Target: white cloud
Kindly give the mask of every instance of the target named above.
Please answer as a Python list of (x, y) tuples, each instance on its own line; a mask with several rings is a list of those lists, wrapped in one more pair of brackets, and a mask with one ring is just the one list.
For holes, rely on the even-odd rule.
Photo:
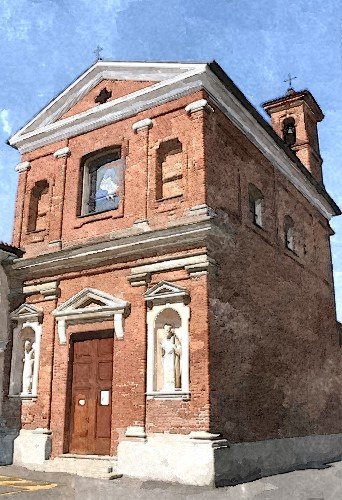
[(0, 121), (3, 132), (7, 134), (11, 134), (12, 130), (11, 126), (8, 119), (8, 114), (9, 114), (7, 109), (3, 109), (0, 113)]

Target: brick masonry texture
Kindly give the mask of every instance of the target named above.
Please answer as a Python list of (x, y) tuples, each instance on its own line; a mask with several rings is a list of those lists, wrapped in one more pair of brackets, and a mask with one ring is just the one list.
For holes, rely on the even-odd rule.
[[(152, 285), (166, 279), (188, 289), (191, 298), (190, 339), (190, 401), (146, 399), (146, 307), (143, 295), (147, 287), (132, 287), (127, 280), (132, 265), (154, 262), (143, 255), (137, 260), (95, 268), (57, 274), (50, 278), (59, 280), (60, 296), (51, 302), (36, 294), (26, 298), (44, 311), (38, 400), (22, 402), (21, 422), (24, 429), (49, 428), (53, 431), (53, 457), (68, 450), (70, 370), (68, 346), (59, 344), (52, 310), (85, 287), (92, 287), (130, 302), (132, 310), (126, 320), (124, 340), (114, 339), (112, 422), (111, 452), (114, 453), (128, 426), (143, 425), (148, 433), (161, 432), (188, 433), (194, 430), (210, 430), (236, 442), (312, 434), (341, 432), (340, 417), (340, 356), (335, 313), (328, 223), (309, 203), (262, 155), (213, 104), (214, 113), (203, 109), (190, 116), (184, 112), (185, 105), (202, 98), (211, 99), (202, 91), (190, 96), (167, 103), (123, 121), (26, 153), (21, 160), (31, 162), (31, 169), (19, 175), (13, 244), (25, 249), (24, 259), (57, 250), (49, 243), (61, 240), (62, 249), (103, 239), (119, 230), (131, 228), (134, 222), (147, 219), (151, 229), (165, 228), (177, 222), (192, 207), (207, 203), (229, 230), (211, 238), (204, 249), (217, 262), (217, 271), (191, 279), (185, 270), (159, 272), (152, 275)], [(86, 154), (119, 145), (126, 163), (123, 205), (117, 210), (80, 217), (78, 211), (82, 181), (81, 161)], [(158, 149), (161, 142), (177, 139), (182, 143), (182, 195), (173, 198), (156, 200)], [(49, 209), (46, 215), (46, 227), (43, 231), (27, 232), (31, 191), (36, 182), (45, 179), (49, 181)], [(94, 98), (103, 87), (112, 91), (115, 98), (145, 87), (154, 82), (115, 82), (103, 81), (61, 118), (88, 110), (94, 103)], [(249, 218), (248, 184), (253, 183), (264, 195), (263, 228), (256, 227)], [(296, 224), (296, 254), (284, 248), (284, 215), (290, 215)], [(112, 322), (68, 326), (68, 336), (87, 331), (113, 329)], [(150, 117), (154, 127), (134, 133), (132, 123)], [(4, 411), (9, 420), (19, 402), (6, 399)], [(53, 152), (67, 146), (72, 151), (68, 158), (53, 158)], [(181, 250), (163, 255), (167, 259), (193, 252)]]

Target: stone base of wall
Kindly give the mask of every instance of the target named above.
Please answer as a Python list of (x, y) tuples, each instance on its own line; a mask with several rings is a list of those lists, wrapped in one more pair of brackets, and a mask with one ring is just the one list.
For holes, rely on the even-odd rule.
[(123, 475), (143, 479), (175, 482), (202, 486), (207, 485), (215, 485), (215, 450), (227, 448), (228, 442), (208, 433), (195, 432), (188, 435), (164, 434), (156, 434), (145, 439), (139, 438), (121, 441), (118, 447), (118, 469)]
[(18, 435), (19, 431), (13, 429), (9, 429), (5, 427), (0, 427), (0, 465), (9, 465), (13, 463), (13, 457), (14, 441)]
[(30, 464), (43, 464), (45, 460), (49, 459), (51, 452), (51, 431), (47, 429), (39, 429), (29, 430), (21, 429), (18, 437), (14, 441), (13, 464), (26, 466)]
[(301, 437), (267, 440), (249, 443), (232, 444), (224, 450), (215, 450), (215, 482), (216, 486), (232, 485), (250, 481), (263, 477), (305, 468), (320, 468), (331, 462), (342, 460), (342, 433), (333, 435), (320, 435)]
[(118, 469), (123, 475), (135, 477), (142, 479), (167, 481), (195, 485), (208, 485), (219, 486), (232, 485), (250, 481), (267, 476), (299, 469), (315, 467), (319, 468), (330, 462), (342, 460), (342, 434), (268, 440), (250, 443), (230, 444), (225, 440), (215, 438), (205, 439), (204, 432), (201, 439), (191, 435), (196, 433), (185, 436), (163, 434), (151, 436), (146, 439), (126, 440), (120, 443), (118, 449)]

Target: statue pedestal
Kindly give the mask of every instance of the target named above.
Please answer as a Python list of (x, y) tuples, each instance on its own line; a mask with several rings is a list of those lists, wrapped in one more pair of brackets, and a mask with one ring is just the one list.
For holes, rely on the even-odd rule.
[(18, 465), (35, 464), (43, 464), (45, 460), (49, 459), (51, 452), (51, 430), (41, 428), (32, 430), (21, 429), (18, 437), (15, 439), (14, 444), (13, 463)]

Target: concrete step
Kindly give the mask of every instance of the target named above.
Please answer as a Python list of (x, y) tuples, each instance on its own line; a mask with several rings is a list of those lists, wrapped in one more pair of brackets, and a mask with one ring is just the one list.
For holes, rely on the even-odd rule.
[(83, 455), (65, 454), (50, 460), (46, 460), (44, 464), (35, 467), (35, 470), (41, 470), (47, 472), (64, 472), (81, 476), (86, 477), (109, 479), (113, 479), (123, 476), (119, 472), (116, 457), (95, 455)]

